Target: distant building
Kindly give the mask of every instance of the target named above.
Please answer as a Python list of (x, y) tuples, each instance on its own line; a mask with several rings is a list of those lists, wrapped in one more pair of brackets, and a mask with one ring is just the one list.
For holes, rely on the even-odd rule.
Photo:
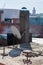
[(35, 15), (36, 13), (35, 7), (33, 7), (32, 14)]
[(30, 26), (30, 32), (34, 33), (33, 34), (33, 36), (38, 37), (43, 37), (43, 15), (41, 14), (34, 14), (36, 15), (32, 14), (31, 14), (29, 18)]

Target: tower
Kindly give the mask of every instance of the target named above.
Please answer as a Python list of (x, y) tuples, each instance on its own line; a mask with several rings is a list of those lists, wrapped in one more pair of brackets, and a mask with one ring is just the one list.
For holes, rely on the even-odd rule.
[(36, 11), (34, 6), (33, 9), (32, 13), (33, 15), (36, 14)]

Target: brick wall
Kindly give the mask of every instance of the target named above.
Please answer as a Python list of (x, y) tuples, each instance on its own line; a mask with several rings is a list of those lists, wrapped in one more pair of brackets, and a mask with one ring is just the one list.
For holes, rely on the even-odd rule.
[(19, 19), (15, 19), (14, 17), (13, 22), (15, 23), (5, 23), (1, 22), (0, 31), (0, 33), (9, 33), (10, 29), (11, 24), (12, 25), (16, 26), (20, 31)]
[[(9, 26), (14, 25), (20, 30), (20, 25), (19, 22), (20, 22), (19, 19), (15, 19), (15, 18), (13, 20), (14, 21), (14, 24), (10, 24), (10, 23), (1, 23), (1, 25), (0, 25), (0, 33), (3, 33), (3, 32), (5, 33), (6, 31), (3, 30), (8, 28)], [(43, 26), (42, 25), (30, 25), (29, 27), (30, 27), (30, 28), (32, 31), (31, 31), (32, 33), (40, 33), (41, 35), (43, 35)], [(42, 34), (41, 33), (42, 33)]]

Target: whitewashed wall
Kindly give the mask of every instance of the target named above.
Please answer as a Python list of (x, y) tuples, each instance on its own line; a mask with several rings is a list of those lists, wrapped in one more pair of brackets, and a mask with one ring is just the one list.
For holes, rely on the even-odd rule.
[(10, 19), (15, 18), (19, 18), (19, 15), (20, 11), (15, 9), (5, 9), (2, 11), (4, 11), (2, 15), (2, 20), (3, 22), (5, 18), (12, 18)]

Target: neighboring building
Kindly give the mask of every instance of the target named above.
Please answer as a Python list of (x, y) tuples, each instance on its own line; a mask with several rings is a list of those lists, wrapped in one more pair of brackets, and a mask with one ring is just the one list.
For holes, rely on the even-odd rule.
[(19, 10), (11, 9), (4, 9), (3, 12), (2, 16), (1, 14), (1, 19), (2, 19), (0, 23), (1, 23), (1, 28), (0, 29), (4, 29), (1, 31), (0, 32), (1, 33), (6, 33), (11, 32), (10, 29), (10, 25), (16, 25), (17, 28), (20, 29), (19, 22), (20, 22), (19, 19)]
[(18, 19), (19, 17), (19, 10), (13, 9), (4, 9), (3, 12), (4, 12), (2, 16), (2, 21), (5, 21), (5, 19), (14, 19), (14, 18)]
[[(0, 23), (1, 25), (0, 25), (0, 33), (8, 33), (10, 31), (10, 27), (9, 26), (10, 26), (10, 23), (11, 25), (15, 25), (20, 30), (20, 26), (19, 23), (20, 23), (20, 10), (16, 10), (16, 9), (4, 9), (4, 10), (0, 10), (1, 12), (0, 12)], [(29, 23), (30, 23), (30, 26), (29, 26), (30, 28), (30, 32), (34, 34), (38, 34), (38, 35), (41, 35), (41, 37), (43, 37), (43, 13), (40, 14), (36, 14), (36, 12), (34, 12), (34, 14), (32, 13), (32, 14), (30, 14), (30, 16), (29, 16)], [(35, 15), (34, 15), (35, 14)], [(9, 30), (8, 29), (9, 29)], [(6, 30), (7, 30), (7, 31)], [(5, 31), (6, 31), (6, 32)], [(37, 35), (36, 36), (37, 36)]]
[(30, 32), (31, 32), (36, 35), (33, 36), (38, 36), (39, 38), (39, 36), (43, 37), (43, 15), (41, 14), (34, 14), (36, 15), (31, 14), (29, 18), (31, 19), (29, 19), (30, 21)]

